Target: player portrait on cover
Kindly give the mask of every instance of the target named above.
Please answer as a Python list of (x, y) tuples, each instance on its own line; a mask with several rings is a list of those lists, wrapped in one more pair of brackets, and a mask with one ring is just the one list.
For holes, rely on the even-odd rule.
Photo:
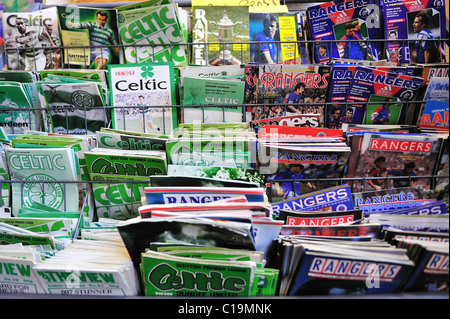
[(391, 29), (386, 31), (387, 35), (386, 48), (387, 55), (387, 59), (388, 61), (400, 64), (402, 60), (401, 61), (402, 54), (401, 45), (399, 41), (397, 41), (398, 39), (398, 29)]
[(354, 115), (355, 109), (356, 108), (351, 106), (345, 105), (347, 106), (341, 106), (341, 104), (337, 104), (329, 107), (330, 108), (329, 112), (329, 116), (327, 126), (329, 128), (339, 129), (342, 128), (342, 124), (345, 123), (352, 123)]
[(281, 64), (286, 63), (299, 64), (299, 49), (296, 42), (299, 36), (297, 16), (290, 13), (249, 13), (249, 32), (251, 44), (250, 47), (250, 63), (274, 64), (277, 63)]
[(399, 64), (400, 62), (400, 58), (399, 51), (397, 50), (393, 50), (389, 52), (389, 61), (395, 63)]
[(438, 44), (440, 29), (440, 15), (438, 11), (433, 14), (433, 10), (429, 9), (425, 10), (417, 11), (407, 13), (408, 29), (408, 39), (417, 41), (409, 41), (410, 61), (414, 63), (419, 63), (423, 64), (439, 62), (440, 60), (440, 52)]
[[(56, 69), (61, 68), (60, 57), (60, 53), (58, 49), (51, 49), (60, 45), (58, 28), (52, 27), (58, 24), (56, 13), (56, 7), (43, 10), (37, 11), (30, 13), (12, 13), (4, 12), (2, 19), (3, 29), (5, 36), (6, 60), (9, 70), (31, 70), (40, 71), (46, 69)], [(41, 48), (46, 46), (46, 50)]]
[(386, 185), (386, 181), (385, 179), (381, 179), (381, 177), (386, 177), (387, 175), (387, 170), (385, 166), (386, 164), (386, 158), (383, 156), (379, 156), (374, 160), (373, 164), (374, 166), (370, 169), (368, 173), (369, 177), (374, 177), (374, 179), (368, 179), (367, 181), (368, 187), (367, 187), (369, 191), (375, 191), (384, 189)]
[(417, 174), (414, 170), (416, 166), (414, 162), (407, 162), (409, 163), (404, 164), (403, 168), (393, 169), (391, 169), (387, 170), (387, 175), (393, 176), (396, 177), (406, 177), (404, 178), (395, 178), (391, 180), (391, 184), (392, 183), (390, 188), (398, 188), (402, 187), (417, 186), (419, 182), (415, 179), (408, 178), (411, 177), (417, 176)]
[(329, 48), (328, 44), (326, 43), (320, 43), (322, 44), (317, 44), (317, 59), (318, 63), (326, 63), (330, 61)]
[(250, 62), (269, 64), (277, 63), (278, 59), (278, 52), (275, 40), (279, 41), (278, 20), (273, 14), (250, 14), (250, 41), (257, 42), (252, 44), (251, 43), (250, 56)]
[[(146, 100), (144, 94), (149, 95), (150, 91), (145, 93), (139, 94), (138, 98), (138, 102), (136, 105), (139, 109), (139, 115), (141, 118), (141, 127), (144, 133), (150, 130), (162, 131), (160, 127), (158, 127), (163, 125), (162, 116), (162, 109), (158, 108), (148, 107), (149, 103)], [(166, 103), (163, 105), (169, 105), (169, 99), (168, 94), (164, 94), (165, 93), (158, 93), (158, 97), (162, 96), (164, 98), (160, 102)], [(153, 123), (158, 117), (159, 126), (155, 123)], [(152, 96), (147, 97), (152, 99)]]
[(118, 45), (117, 14), (115, 10), (101, 10), (90, 8), (80, 8), (57, 6), (60, 21), (62, 41), (65, 46), (77, 46), (84, 45), (90, 47), (86, 51), (75, 48), (66, 51), (68, 56), (66, 63), (74, 65), (82, 65), (97, 69), (107, 69), (107, 65), (114, 64), (119, 62), (119, 48), (113, 46)]
[(301, 82), (297, 83), (293, 91), (287, 95), (286, 103), (288, 104), (287, 107), (289, 112), (298, 113), (302, 113), (302, 108), (303, 106), (299, 104), (305, 102), (305, 83)]
[(277, 117), (287, 115), (319, 115), (320, 121), (320, 126), (324, 126), (324, 111), (330, 75), (330, 67), (323, 66), (301, 65), (266, 64), (247, 67), (246, 71), (245, 100), (245, 104), (259, 104), (251, 107), (251, 120), (253, 121), (273, 117)]
[(44, 21), (44, 27), (42, 35), (39, 37), (42, 46), (48, 47), (43, 52), (46, 59), (46, 64), (45, 69), (57, 69), (61, 68), (61, 49), (52, 49), (52, 47), (57, 47), (61, 46), (61, 42), (58, 31), (56, 35), (56, 31), (58, 28), (58, 24), (54, 25), (52, 21)]
[[(272, 195), (272, 199), (274, 202), (283, 200), (287, 200), (301, 195), (309, 193), (316, 190), (316, 185), (308, 181), (299, 181), (303, 179), (308, 179), (308, 175), (305, 170), (305, 166), (301, 164), (292, 164), (285, 167), (285, 169), (281, 170), (275, 175), (273, 177)], [(279, 200), (273, 200), (275, 199), (279, 198)], [(287, 181), (280, 181), (285, 180)]]
[[(395, 189), (401, 187), (416, 187), (425, 192), (430, 192), (432, 183), (431, 179), (426, 177), (434, 174), (438, 159), (442, 141), (442, 139), (437, 137), (407, 136), (400, 134), (382, 134), (372, 133), (370, 134), (365, 134), (361, 145), (361, 149), (354, 177), (359, 178), (353, 184), (352, 192), (362, 192), (372, 190), (384, 190)], [(386, 179), (376, 179), (378, 183), (369, 183), (376, 180), (372, 177), (386, 177)]]
[(330, 118), (329, 116), (327, 127), (330, 128), (337, 129), (341, 127), (342, 123), (340, 122), (341, 116), (342, 107), (339, 105), (332, 105), (334, 106), (330, 106)]
[(380, 96), (371, 96), (368, 102), (376, 102), (380, 101), (384, 103), (380, 104), (368, 104), (365, 119), (363, 124), (376, 124), (378, 125), (393, 124), (391, 125), (398, 124), (403, 106), (403, 104), (401, 103), (396, 104), (397, 100), (396, 98), (388, 98)]
[[(163, 113), (162, 108), (155, 107), (151, 107), (152, 105), (165, 106), (170, 106), (170, 95), (166, 92), (159, 92), (145, 91), (147, 92), (129, 93), (118, 93), (113, 96), (117, 106), (126, 106), (115, 108), (116, 115), (116, 119), (120, 125), (126, 125), (126, 129), (131, 130), (137, 130), (137, 126), (141, 128), (137, 131), (144, 132), (159, 132), (163, 133), (163, 129), (164, 125), (163, 120)], [(126, 120), (127, 124), (123, 124)]]
[(260, 174), (266, 175), (267, 179), (267, 183), (270, 183), (270, 191), (271, 201), (274, 203), (307, 194), (330, 187), (335, 186), (335, 182), (331, 179), (340, 177), (351, 151), (349, 147), (315, 147), (285, 146), (281, 143), (277, 144), (273, 144), (263, 145), (262, 150), (265, 154), (269, 154), (270, 161), (267, 163), (259, 163)]
[(357, 19), (344, 23), (333, 26), (336, 40), (340, 40), (338, 44), (339, 57), (342, 59), (365, 60), (373, 60), (373, 57), (371, 48), (366, 41), (368, 37), (367, 32), (366, 24), (359, 19)]

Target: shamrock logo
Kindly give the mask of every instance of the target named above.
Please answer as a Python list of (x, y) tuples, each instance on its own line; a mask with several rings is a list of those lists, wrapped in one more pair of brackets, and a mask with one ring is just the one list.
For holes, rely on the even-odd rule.
[(95, 101), (93, 97), (87, 92), (82, 90), (77, 90), (71, 94), (71, 103), (77, 107), (92, 107), (95, 105)]
[(144, 66), (140, 69), (143, 71), (141, 74), (142, 77), (146, 78), (150, 78), (154, 76), (154, 73), (150, 71), (153, 71), (153, 67), (149, 66)]

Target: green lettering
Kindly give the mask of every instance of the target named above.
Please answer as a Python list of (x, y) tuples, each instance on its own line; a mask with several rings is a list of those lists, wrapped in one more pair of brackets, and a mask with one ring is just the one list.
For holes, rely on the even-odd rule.
[(161, 264), (154, 268), (153, 268), (148, 277), (149, 282), (153, 284), (156, 287), (161, 290), (166, 290), (177, 289), (177, 287), (183, 287), (180, 285), (181, 279), (177, 274), (177, 270), (170, 266), (166, 264)]
[(88, 273), (86, 274), (88, 278), (91, 282), (100, 282), (102, 281), (98, 278), (98, 274), (94, 273)]
[(91, 168), (92, 173), (108, 174), (112, 174), (116, 173), (116, 171), (111, 162), (110, 162), (103, 158), (98, 158), (92, 163)]
[(128, 31), (131, 36), (134, 40), (137, 40), (143, 38), (143, 36), (140, 32), (140, 31), (137, 26), (136, 22), (133, 23), (128, 26)]
[(130, 33), (129, 33), (127, 28), (121, 28), (120, 31), (120, 38), (123, 42), (128, 43), (134, 43), (134, 40), (131, 36), (130, 38)]
[(110, 144), (109, 145), (108, 140), (113, 138), (109, 136), (103, 136), (100, 138), (100, 142), (104, 145), (110, 147), (114, 147), (114, 144)]
[(113, 274), (109, 274), (101, 273), (99, 275), (103, 280), (104, 281), (108, 283), (113, 283), (115, 282)]
[(176, 21), (172, 15), (171, 15), (168, 7), (163, 7), (159, 12), (155, 12), (155, 13), (159, 13), (158, 19), (156, 19), (157, 21), (160, 20), (163, 28), (165, 25), (174, 24), (176, 23)]
[(142, 176), (146, 176), (147, 172), (145, 166), (141, 163), (137, 163), (135, 167), (131, 164), (126, 164), (116, 163), (117, 173), (117, 174), (122, 175), (129, 175)]
[(31, 274), (31, 269), (30, 265), (24, 265), (16, 264), (17, 268), (21, 276), (25, 276), (29, 277)]
[(152, 31), (152, 30), (145, 27), (140, 20), (138, 20), (135, 22), (137, 27), (141, 33), (145, 36), (152, 34), (155, 31)]
[[(244, 279), (237, 277), (228, 277), (227, 279), (226, 277), (224, 284), (224, 288), (225, 290), (234, 291), (238, 292), (243, 290), (246, 284), (246, 283), (244, 280)], [(243, 287), (238, 287), (241, 286)]]

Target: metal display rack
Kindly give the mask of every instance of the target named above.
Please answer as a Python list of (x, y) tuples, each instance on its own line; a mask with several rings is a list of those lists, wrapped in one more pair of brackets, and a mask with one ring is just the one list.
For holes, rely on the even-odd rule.
[[(394, 294), (374, 296), (352, 296), (352, 298), (401, 299), (417, 298), (426, 299), (448, 299), (448, 291), (447, 293), (425, 294)], [(299, 1), (289, 0), (283, 1), (291, 9), (295, 10), (316, 4), (317, 3), (309, 3), (304, 0)], [(110, 2), (112, 3), (103, 2), (98, 4), (89, 3), (84, 5), (88, 7), (102, 7), (106, 8), (119, 6), (125, 4), (129, 4), (133, 2)], [(74, 182), (62, 181), (41, 181), (37, 183), (42, 183), (42, 189), (45, 183), (62, 183), (64, 186), (68, 183), (81, 183), (86, 186), (87, 192), (91, 192), (93, 181)], [(331, 179), (303, 180), (304, 181), (313, 181), (319, 184), (322, 181), (331, 181), (339, 185), (343, 184), (355, 179), (341, 178), (335, 178)], [(410, 177), (410, 179), (426, 178), (431, 180), (448, 179), (449, 175), (429, 175), (431, 176)], [(242, 118), (243, 122), (249, 121), (246, 111), (250, 104), (236, 105), (243, 108)], [(42, 108), (31, 108), (28, 112), (50, 112), (55, 109), (44, 107)], [(414, 107), (418, 104), (424, 103), (427, 101), (410, 101), (408, 102), (394, 102), (397, 103), (406, 103), (408, 107)], [(182, 7), (189, 7), (192, 3), (188, 0), (174, 0)], [(10, 184), (19, 183), (23, 186), (24, 182), (9, 180), (0, 181), (0, 198), (1, 196), (1, 185), (4, 183)], [(116, 108), (120, 108), (124, 109), (128, 106), (105, 106), (103, 111), (109, 112)], [(184, 114), (186, 105), (174, 105), (169, 108), (178, 108), (180, 114)], [(51, 48), (50, 50), (61, 50), (73, 48), (83, 48), (82, 46), (78, 47), (71, 46), (71, 47), (60, 46)], [(9, 108), (0, 108), (0, 113), (10, 113), (12, 119), (14, 110)], [(204, 122), (204, 115), (205, 105), (189, 105), (189, 108), (199, 108), (203, 110), (203, 120), (200, 122)], [(86, 197), (83, 203), (83, 208), (87, 205), (91, 206), (95, 204), (90, 202), (90, 198)], [(78, 238), (80, 224), (77, 224), (73, 239)], [(324, 108), (324, 113), (327, 112), (333, 103), (325, 103)], [(226, 112), (227, 106), (214, 106), (223, 108), (223, 116), (225, 122), (226, 120)], [(121, 182), (109, 181), (104, 181), (101, 183), (136, 183), (132, 181)], [(268, 107), (268, 104), (251, 104), (251, 107), (257, 106)], [(28, 298), (23, 296), (9, 296), (8, 294), (7, 298)], [(111, 128), (111, 122), (105, 122), (105, 128)], [(186, 43), (190, 55), (190, 47), (194, 44), (190, 43)], [(375, 104), (378, 102), (370, 102), (362, 103), (358, 102), (358, 104)], [(446, 39), (439, 40), (444, 42), (448, 45), (450, 40)], [(321, 298), (319, 299), (329, 298), (326, 296), (319, 296), (311, 298)], [(304, 41), (307, 45), (315, 41), (310, 40)], [(116, 47), (123, 48), (123, 45), (109, 46), (107, 47)], [(164, 110), (165, 106), (149, 106), (160, 108)], [(297, 180), (279, 180), (282, 181), (288, 181), (293, 183)], [(42, 47), (36, 47), (33, 50), (45, 49)], [(380, 40), (386, 45), (388, 40)], [(348, 103), (339, 103), (345, 107)], [(52, 296), (41, 296), (45, 298), (52, 298)], [(17, 54), (19, 54), (20, 49), (16, 48)], [(220, 45), (226, 45), (227, 43), (221, 42)], [(5, 295), (0, 294), (0, 299)], [(373, 42), (377, 40), (371, 40), (367, 42)], [(166, 133), (164, 127), (162, 133)], [(31, 126), (31, 115), (30, 118), (30, 128)], [(412, 124), (410, 123), (399, 123), (402, 124)], [(14, 127), (11, 132), (14, 134)], [(391, 180), (397, 177), (390, 177)], [(363, 178), (364, 181), (370, 178)], [(341, 298), (339, 297), (328, 297), (331, 298)], [(80, 214), (84, 214), (82, 209)], [(210, 45), (205, 42), (204, 45)], [(65, 110), (67, 116), (68, 110)], [(319, 1), (318, 3), (323, 2), (327, 1)]]

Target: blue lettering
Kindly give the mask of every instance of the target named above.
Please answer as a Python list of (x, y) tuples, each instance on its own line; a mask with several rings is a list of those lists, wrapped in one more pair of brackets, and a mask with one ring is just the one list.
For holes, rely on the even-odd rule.
[(439, 264), (442, 260), (442, 255), (434, 255), (432, 260), (430, 262), (428, 267), (431, 268), (438, 268)]
[(371, 72), (367, 74), (365, 80), (367, 81), (371, 81), (369, 82), (373, 83), (375, 78), (375, 74)]
[(381, 203), (381, 196), (373, 196), (372, 199), (374, 204), (376, 203), (378, 203), (376, 204)]
[(365, 80), (365, 78), (367, 74), (367, 73), (361, 70), (356, 70), (354, 77), (354, 79), (359, 80)]
[(402, 87), (403, 81), (403, 79), (397, 78), (396, 78), (393, 85), (398, 87)]
[(383, 75), (378, 74), (377, 76), (376, 74), (376, 77), (374, 81), (375, 83), (379, 83), (384, 84), (386, 77), (387, 76)]
[(385, 80), (385, 84), (390, 85), (392, 85), (395, 79), (394, 77), (387, 77)]
[(312, 269), (311, 267), (311, 271), (321, 272), (320, 271), (320, 267), (322, 266), (323, 260), (319, 259), (314, 259), (314, 263)]
[(397, 270), (398, 269), (402, 267), (399, 266), (391, 266), (388, 270), (388, 271), (385, 275), (384, 277), (392, 277), (396, 274)]
[(354, 275), (358, 274), (361, 268), (360, 267), (364, 264), (360, 262), (354, 262), (351, 267), (349, 273)]
[[(189, 202), (192, 203), (200, 203), (200, 198), (198, 197), (189, 197)], [(203, 200), (202, 202), (204, 202)]]
[(341, 261), (338, 266), (336, 272), (336, 273), (341, 274), (346, 274), (349, 267), (351, 263), (350, 261)]
[(323, 272), (333, 272), (334, 265), (334, 261), (332, 259), (325, 268)]

